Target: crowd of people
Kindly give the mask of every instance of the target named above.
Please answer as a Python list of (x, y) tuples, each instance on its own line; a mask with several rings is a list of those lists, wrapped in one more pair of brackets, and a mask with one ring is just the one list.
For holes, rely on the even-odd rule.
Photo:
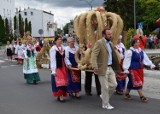
[(159, 49), (160, 47), (160, 32), (159, 30), (158, 34), (153, 33), (148, 35), (147, 37), (147, 35), (143, 35), (143, 33), (142, 29), (137, 29), (137, 35), (136, 35), (132, 38), (137, 38), (141, 37), (140, 40), (140, 45), (141, 45), (143, 50), (146, 49)]
[[(123, 36), (119, 36), (117, 43), (115, 46), (112, 43), (112, 32), (109, 27), (102, 31), (103, 38), (100, 38), (95, 44), (92, 50), (91, 59), (92, 67), (94, 72), (85, 71), (85, 86), (84, 84), (86, 95), (91, 96), (93, 95), (91, 90), (92, 86), (92, 77), (94, 74), (95, 79), (97, 94), (102, 100), (102, 108), (110, 110), (115, 108), (110, 104), (110, 99), (114, 91), (118, 95), (124, 95), (124, 99), (129, 100), (131, 99), (130, 90), (136, 90), (139, 94), (140, 100), (147, 103), (148, 99), (144, 94), (142, 90), (144, 82), (143, 64), (151, 67), (149, 68), (154, 68), (155, 66), (149, 59), (144, 51), (144, 44), (142, 40), (141, 42), (141, 37), (133, 38), (131, 40), (131, 46), (129, 50), (127, 50), (121, 41), (122, 37)], [(80, 93), (81, 91), (81, 71), (77, 69), (78, 65), (75, 59), (75, 54), (79, 47), (75, 43), (75, 39), (72, 37), (67, 38), (68, 46), (63, 46), (62, 36), (56, 36), (54, 41), (55, 43), (50, 50), (50, 59), (51, 81), (52, 93), (55, 98), (60, 102), (65, 102), (68, 95), (75, 98), (80, 99), (81, 97)], [(12, 60), (13, 51), (18, 55), (18, 62), (23, 63), (23, 68), (24, 78), (28, 84), (37, 84), (40, 80), (40, 78), (36, 64), (36, 56), (37, 52), (36, 49), (37, 43), (33, 42), (33, 38), (28, 35), (26, 44), (22, 44), (19, 40), (17, 47), (7, 41), (6, 47), (8, 59)], [(129, 80), (126, 88), (126, 80), (127, 76)]]

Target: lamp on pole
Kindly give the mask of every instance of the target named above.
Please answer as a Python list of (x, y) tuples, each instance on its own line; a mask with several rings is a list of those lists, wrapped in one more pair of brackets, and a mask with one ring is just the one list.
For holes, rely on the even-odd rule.
[(92, 2), (95, 0), (89, 0), (91, 1), (85, 0), (80, 0), (78, 1), (83, 1), (87, 3), (89, 5), (89, 9), (92, 10)]
[(136, 33), (136, 0), (134, 0), (134, 36)]

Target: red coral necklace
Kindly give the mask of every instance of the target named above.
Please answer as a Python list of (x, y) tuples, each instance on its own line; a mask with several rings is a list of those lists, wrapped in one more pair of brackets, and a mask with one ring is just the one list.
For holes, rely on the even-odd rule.
[(57, 46), (56, 46), (60, 54), (63, 54), (63, 49), (60, 45), (61, 49)]

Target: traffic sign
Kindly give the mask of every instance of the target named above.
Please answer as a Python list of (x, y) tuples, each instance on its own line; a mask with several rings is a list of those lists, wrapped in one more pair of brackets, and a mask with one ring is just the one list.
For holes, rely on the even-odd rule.
[(138, 23), (138, 28), (144, 29), (143, 28), (143, 23), (141, 22)]

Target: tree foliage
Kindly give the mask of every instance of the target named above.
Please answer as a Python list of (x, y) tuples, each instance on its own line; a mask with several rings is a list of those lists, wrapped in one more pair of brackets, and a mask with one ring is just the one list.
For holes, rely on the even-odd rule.
[(31, 34), (32, 32), (32, 25), (30, 20), (28, 26), (30, 27), (28, 28)]
[(8, 19), (6, 17), (5, 19), (5, 39), (8, 40), (9, 40), (10, 35), (10, 31)]
[(25, 24), (21, 15), (20, 13), (18, 19), (19, 17), (19, 33), (22, 38), (24, 36), (25, 28), (24, 29), (25, 25)]
[(29, 19), (25, 18), (25, 32), (29, 31), (29, 25), (28, 20)]
[[(160, 1), (158, 0), (135, 0), (136, 2), (136, 21), (137, 23), (142, 22), (144, 26), (144, 31), (145, 33), (149, 33), (154, 30), (157, 26), (155, 24), (156, 19), (160, 17)], [(130, 28), (134, 28), (134, 0), (104, 0), (104, 6), (106, 10), (110, 12), (114, 12), (120, 15), (124, 22), (124, 30), (128, 30)]]
[(17, 18), (18, 17), (14, 16), (14, 30), (18, 29), (17, 28)]
[(3, 21), (1, 14), (0, 17), (0, 39), (3, 43), (6, 42), (5, 36), (5, 32), (4, 19)]
[(138, 3), (140, 6), (141, 10), (139, 11), (138, 12), (137, 17), (137, 21), (143, 22), (145, 30), (144, 28), (144, 30), (146, 33), (150, 33), (152, 31), (157, 27), (158, 27), (155, 23), (155, 22), (160, 16), (160, 1), (158, 0), (139, 0)]
[(128, 30), (126, 29), (130, 28), (134, 26), (134, 5), (133, 7), (134, 1), (132, 0), (104, 0), (104, 5), (105, 9), (109, 12), (113, 12), (118, 14), (119, 15), (120, 15), (124, 22), (124, 30)]

